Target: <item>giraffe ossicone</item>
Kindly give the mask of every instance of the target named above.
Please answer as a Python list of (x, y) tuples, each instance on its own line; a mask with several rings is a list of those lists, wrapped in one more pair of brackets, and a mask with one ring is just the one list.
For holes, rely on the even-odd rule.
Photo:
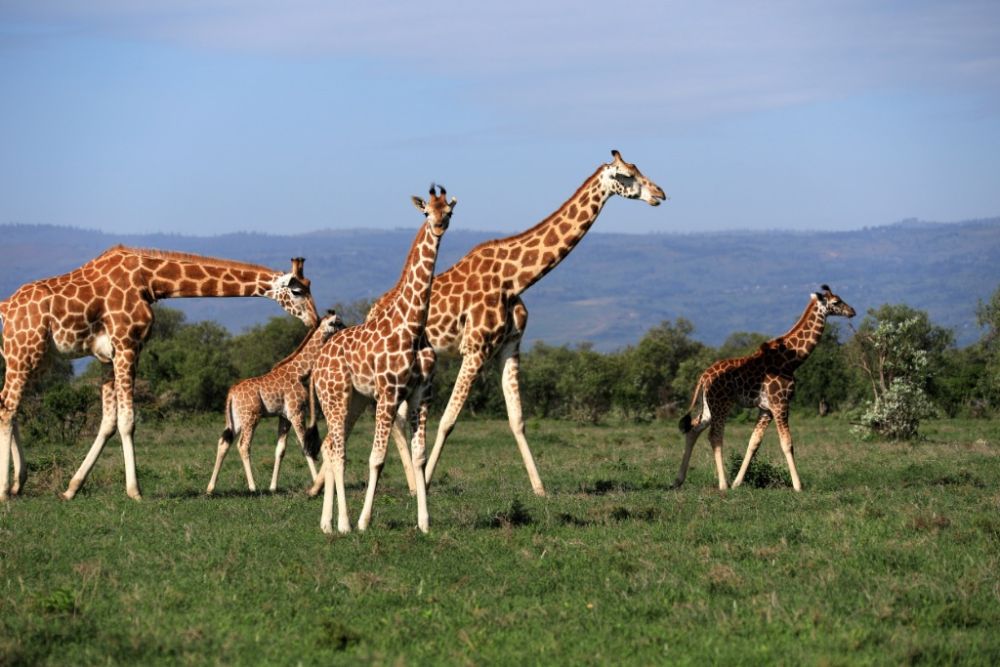
[(824, 284), (820, 291), (812, 294), (809, 303), (795, 325), (784, 335), (761, 344), (756, 352), (748, 356), (718, 361), (707, 368), (698, 379), (688, 411), (679, 422), (680, 431), (685, 434), (685, 448), (674, 486), (679, 488), (685, 480), (693, 448), (700, 434), (708, 428), (716, 466), (719, 490), (728, 489), (722, 454), (724, 430), (728, 415), (734, 406), (759, 408), (759, 415), (740, 469), (733, 483), (733, 487), (740, 486), (770, 422), (775, 420), (782, 450), (785, 456), (794, 490), (801, 491), (801, 484), (794, 461), (792, 437), (788, 425), (788, 410), (794, 387), (794, 372), (809, 356), (819, 341), (828, 316), (854, 317), (856, 311)]

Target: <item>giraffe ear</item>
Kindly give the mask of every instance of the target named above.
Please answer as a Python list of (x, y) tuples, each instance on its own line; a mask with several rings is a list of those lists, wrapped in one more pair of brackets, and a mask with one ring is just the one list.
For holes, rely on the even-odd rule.
[(453, 197), (452, 198), (449, 203), (449, 207), (453, 209), (457, 204), (457, 198)]
[(426, 204), (424, 200), (417, 196), (412, 196), (412, 201), (415, 207), (422, 212), (424, 212), (426, 208)]

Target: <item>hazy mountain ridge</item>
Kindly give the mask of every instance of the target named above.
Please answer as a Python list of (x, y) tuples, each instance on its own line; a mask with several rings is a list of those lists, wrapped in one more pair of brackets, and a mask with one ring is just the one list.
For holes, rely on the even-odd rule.
[[(979, 339), (974, 313), (979, 299), (987, 300), (1000, 283), (1000, 218), (945, 224), (905, 221), (898, 224), (844, 232), (748, 231), (635, 235), (591, 232), (559, 267), (523, 295), (530, 312), (527, 340), (554, 343), (592, 342), (605, 351), (636, 342), (646, 330), (666, 319), (682, 317), (694, 322), (696, 338), (716, 345), (733, 331), (758, 331), (776, 336), (791, 327), (812, 292), (825, 282), (860, 312), (885, 303), (903, 302), (928, 311), (936, 323), (954, 328), (960, 345)], [(287, 268), (290, 256), (306, 256), (305, 273), (312, 280), (318, 307), (377, 296), (394, 284), (414, 233), (413, 228), (389, 230), (323, 230), (291, 237), (242, 232), (205, 238), (170, 234), (116, 235), (72, 228), (35, 225), (0, 225), (0, 298), (4, 298), (25, 282), (71, 270), (115, 243), (198, 253)], [(214, 319), (235, 331), (283, 312), (276, 304), (259, 299), (176, 299), (166, 305), (183, 309), (191, 319)], [(502, 235), (451, 229), (442, 243), (438, 272), (450, 266), (476, 244)]]

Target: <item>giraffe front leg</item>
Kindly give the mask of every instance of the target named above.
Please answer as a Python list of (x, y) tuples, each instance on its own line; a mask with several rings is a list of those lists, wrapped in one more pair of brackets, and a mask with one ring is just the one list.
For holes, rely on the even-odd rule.
[(321, 470), (324, 489), (323, 505), (321, 517), (321, 529), (324, 533), (332, 534), (333, 500), (336, 493), (338, 508), (338, 517), (337, 530), (341, 533), (348, 533), (351, 529), (348, 516), (344, 480), (345, 446), (347, 433), (346, 428), (350, 414), (353, 392), (349, 386), (339, 388), (331, 392), (328, 388), (321, 391), (317, 388), (323, 411), (327, 418), (328, 433), (321, 447), (323, 459)]
[[(368, 398), (354, 392), (348, 402), (348, 406), (346, 409), (346, 417), (343, 416), (344, 412), (339, 412), (343, 421), (343, 427), (342, 439), (345, 443), (349, 437), (357, 420), (364, 411), (368, 402)], [(318, 473), (314, 478), (313, 484), (307, 492), (308, 497), (315, 497), (323, 489), (325, 482), (325, 470), (326, 464), (325, 460), (321, 462), (320, 468)], [(328, 424), (333, 424), (328, 418)], [(338, 406), (342, 411), (344, 408)]]
[(12, 414), (4, 414), (2, 419), (0, 419), (0, 501), (5, 501), (8, 499), (10, 490), (10, 477), (11, 451), (13, 435), (13, 425)]
[(425, 482), (429, 486), (446, 440), (453, 429), (458, 416), (469, 394), (472, 384), (485, 361), (484, 356), (480, 351), (464, 356), (460, 369), (447, 406), (439, 424), (434, 445), (427, 463), (425, 471)]
[[(287, 419), (279, 415), (278, 436), (275, 452), (275, 459), (271, 481), (269, 487), (269, 492), (275, 492), (277, 488), (277, 484), (281, 463), (285, 454), (287, 437), (292, 423)], [(304, 435), (299, 433), (300, 442), (303, 442)]]
[(786, 405), (775, 417), (776, 427), (778, 431), (781, 447), (787, 462), (792, 482), (793, 488), (796, 492), (801, 491), (801, 484), (794, 460), (792, 439), (788, 423), (788, 410)]
[(17, 496), (23, 489), (26, 483), (27, 477), (27, 467), (23, 452), (20, 446), (20, 438), (18, 424), (16, 420), (12, 422), (11, 441), (11, 454), (14, 474), (9, 495)]
[(393, 423), (391, 435), (396, 446), (404, 471), (410, 495), (415, 496), (417, 491), (412, 460), (405, 436), (405, 428), (407, 420), (407, 416), (408, 404), (405, 402), (400, 405), (400, 409), (395, 418)]
[[(4, 341), (4, 354), (7, 364), (5, 369), (4, 384), (0, 394), (0, 501), (6, 501), (9, 496), (19, 493), (26, 477), (26, 468), (20, 447), (16, 423), (16, 415), (22, 393), (30, 373), (38, 364), (46, 348), (46, 330), (42, 328), (18, 333), (24, 339), (21, 343), (18, 357), (8, 345), (14, 338), (15, 326), (8, 322), (4, 332), (9, 338)], [(12, 487), (10, 477), (12, 458), (13, 460), (15, 481)]]
[(363, 507), (358, 522), (358, 529), (362, 531), (366, 530), (370, 522), (373, 509), (374, 496), (379, 478), (383, 468), (391, 429), (398, 409), (398, 402), (395, 398), (395, 391), (377, 402), (375, 430), (372, 449), (369, 462), (369, 479)]
[(332, 523), (334, 495), (336, 495), (338, 510), (337, 531), (342, 534), (349, 533), (351, 529), (347, 511), (346, 498), (344, 483), (344, 457), (345, 453), (342, 426), (331, 421), (330, 430), (322, 446), (322, 454), (323, 460), (320, 471), (324, 478), (324, 493), (321, 520), (321, 530), (328, 535), (333, 533)]
[(765, 411), (762, 411), (750, 438), (747, 450), (739, 471), (733, 482), (733, 488), (739, 487), (742, 483), (751, 462), (754, 457), (763, 438), (765, 432), (772, 419), (771, 414)]
[(506, 344), (500, 354), (500, 362), (502, 366), (502, 374), (501, 379), (510, 429), (514, 436), (521, 455), (534, 493), (538, 496), (545, 496), (545, 490), (524, 433), (524, 425), (519, 387), (519, 340)]
[(126, 481), (126, 492), (129, 497), (139, 501), (142, 497), (140, 488), (137, 478), (133, 439), (134, 431), (133, 391), (135, 370), (138, 355), (136, 351), (127, 347), (120, 349), (116, 347), (113, 363), (115, 378), (115, 387), (117, 399), (117, 423), (119, 435), (121, 439)]
[(74, 474), (61, 497), (66, 500), (71, 500), (82, 486), (109, 438), (114, 434), (117, 426), (117, 397), (114, 378), (112, 373), (110, 378), (102, 384), (102, 417), (98, 432), (92, 445), (80, 467)]

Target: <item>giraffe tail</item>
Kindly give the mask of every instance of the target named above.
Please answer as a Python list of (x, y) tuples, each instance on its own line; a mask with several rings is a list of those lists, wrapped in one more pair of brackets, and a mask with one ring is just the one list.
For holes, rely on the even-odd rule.
[(305, 453), (311, 458), (315, 460), (319, 455), (321, 444), (318, 428), (316, 424), (312, 424), (307, 427), (304, 435), (305, 439), (303, 446)]
[(315, 460), (319, 455), (321, 444), (317, 423), (317, 416), (315, 388), (312, 379), (312, 373), (305, 377), (308, 384), (308, 397), (309, 419), (308, 424), (304, 436), (306, 441), (302, 443), (304, 452), (311, 458)]
[(231, 391), (227, 396), (225, 407), (225, 421), (226, 425), (222, 434), (219, 439), (228, 445), (231, 445), (235, 436), (235, 431), (233, 407), (232, 408), (233, 398)]
[[(704, 379), (700, 377), (692, 397), (688, 410), (679, 421), (678, 426), (681, 433), (687, 433), (692, 429), (695, 424), (691, 414), (698, 403), (704, 396)], [(698, 423), (702, 422), (699, 415)]]

